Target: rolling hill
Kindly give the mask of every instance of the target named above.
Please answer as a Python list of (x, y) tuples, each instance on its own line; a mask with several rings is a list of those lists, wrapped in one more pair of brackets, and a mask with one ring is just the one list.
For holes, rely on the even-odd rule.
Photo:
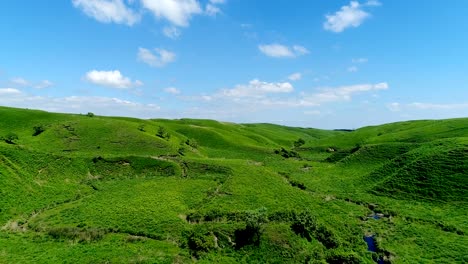
[[(176, 120), (124, 118), (50, 113), (41, 111), (0, 107), (0, 242), (0, 263), (321, 263), (374, 263), (379, 259), (386, 263), (468, 263), (468, 119), (410, 121), (363, 128), (353, 131), (333, 131), (266, 124), (237, 124), (207, 120), (180, 119)], [(364, 237), (371, 237), (375, 247), (371, 253)]]

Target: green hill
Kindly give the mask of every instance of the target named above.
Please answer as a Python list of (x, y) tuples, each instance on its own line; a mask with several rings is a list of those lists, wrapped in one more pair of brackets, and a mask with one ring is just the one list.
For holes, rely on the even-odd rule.
[[(237, 124), (206, 120), (144, 120), (128, 118), (48, 113), (41, 111), (0, 107), (0, 253), (0, 263), (185, 263), (190, 262), (213, 263), (373, 263), (380, 257), (387, 263), (466, 263), (468, 256), (468, 119), (404, 122), (364, 128), (349, 132), (287, 127), (269, 124)], [(377, 248), (375, 253), (367, 251), (364, 235), (373, 235)]]

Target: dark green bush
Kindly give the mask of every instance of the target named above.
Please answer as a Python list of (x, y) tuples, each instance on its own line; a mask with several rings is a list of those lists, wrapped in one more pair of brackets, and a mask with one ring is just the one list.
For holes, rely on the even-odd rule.
[(296, 141), (294, 141), (294, 144), (293, 142), (295, 148), (299, 148), (300, 147), (306, 143), (304, 139), (300, 138)]
[(58, 227), (56, 228), (52, 228), (47, 231), (48, 235), (55, 239), (62, 240), (75, 240), (79, 242), (88, 242), (100, 240), (108, 232), (103, 229), (93, 228), (89, 228), (67, 227)]
[(15, 144), (15, 141), (19, 139), (17, 135), (14, 133), (11, 132), (7, 134), (2, 138), (7, 144)]
[(42, 125), (37, 125), (39, 126), (34, 126), (33, 128), (34, 132), (33, 132), (32, 136), (37, 136), (44, 132), (45, 130), (44, 126)]

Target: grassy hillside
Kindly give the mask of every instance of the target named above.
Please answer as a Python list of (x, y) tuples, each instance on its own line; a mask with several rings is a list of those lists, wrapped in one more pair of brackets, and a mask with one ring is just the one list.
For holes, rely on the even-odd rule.
[[(379, 258), (386, 263), (468, 263), (468, 119), (405, 122), (363, 128), (350, 132), (287, 127), (268, 124), (236, 124), (205, 120), (143, 120), (128, 118), (59, 114), (38, 111), (0, 107), (0, 242), (0, 263), (285, 263), (375, 263)], [(369, 252), (364, 236), (373, 236), (377, 252)]]

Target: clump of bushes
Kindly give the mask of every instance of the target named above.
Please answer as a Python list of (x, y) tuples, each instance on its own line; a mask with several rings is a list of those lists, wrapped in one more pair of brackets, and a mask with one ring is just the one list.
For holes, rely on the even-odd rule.
[(198, 147), (198, 142), (194, 139), (187, 139), (185, 142), (185, 144), (195, 149), (199, 148)]
[(18, 135), (14, 133), (11, 132), (2, 137), (2, 140), (8, 144), (15, 144), (15, 141), (19, 139)]
[(93, 117), (96, 115), (94, 113), (90, 112), (89, 112), (85, 115), (89, 117)]
[(187, 245), (190, 250), (195, 257), (200, 257), (200, 255), (216, 248), (215, 238), (212, 232), (208, 231), (203, 226), (197, 226), (187, 234)]
[(294, 145), (295, 148), (298, 148), (302, 146), (306, 143), (304, 139), (300, 138), (298, 140), (294, 141), (293, 145)]
[(160, 125), (156, 134), (156, 136), (157, 136), (161, 138), (166, 140), (170, 140), (171, 136), (167, 131), (165, 127), (161, 126)]
[(43, 133), (44, 131), (45, 133), (45, 127), (42, 125), (38, 125), (33, 127), (34, 132), (33, 132), (32, 136), (37, 136)]
[(314, 238), (323, 244), (327, 249), (333, 248), (337, 248), (340, 246), (340, 242), (333, 232), (325, 226), (318, 224), (314, 216), (308, 211), (297, 213), (293, 216), (293, 220), (291, 225), (291, 229), (298, 235), (305, 238), (310, 241)]
[(295, 151), (291, 150), (289, 151), (284, 148), (279, 149), (281, 150), (275, 150), (274, 152), (275, 154), (280, 155), (285, 158), (300, 158), (300, 154)]
[(252, 245), (257, 246), (260, 244), (261, 236), (263, 232), (263, 225), (268, 222), (268, 218), (266, 214), (266, 208), (262, 208), (254, 211), (248, 211), (246, 216), (245, 223), (246, 225), (244, 229), (239, 229), (235, 231), (236, 247), (241, 248), (247, 245)]
[(55, 239), (62, 240), (74, 240), (78, 242), (88, 242), (100, 240), (107, 232), (107, 230), (95, 228), (90, 228), (68, 227), (58, 227), (56, 228), (52, 228), (47, 231), (48, 235)]

